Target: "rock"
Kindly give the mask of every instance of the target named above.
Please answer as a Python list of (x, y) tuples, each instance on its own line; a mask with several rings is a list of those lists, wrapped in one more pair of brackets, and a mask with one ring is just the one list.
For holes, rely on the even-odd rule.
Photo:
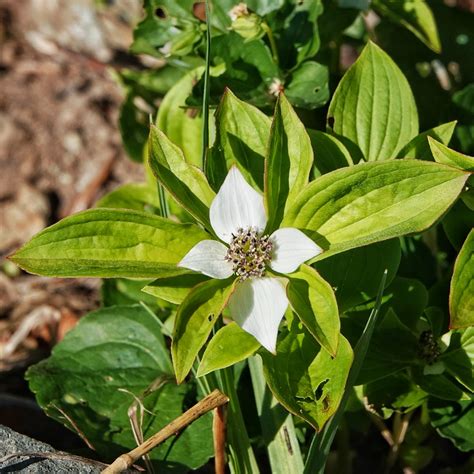
[[(99, 474), (105, 465), (96, 461), (86, 459), (70, 455), (66, 453), (55, 451), (50, 445), (40, 442), (18, 433), (4, 426), (0, 425), (0, 472), (41, 473), (55, 473), (66, 472), (82, 474)], [(25, 455), (11, 458), (5, 461), (1, 460), (6, 456), (12, 455), (16, 453), (25, 453)], [(31, 455), (31, 453), (48, 453), (49, 458), (45, 459), (37, 455)]]

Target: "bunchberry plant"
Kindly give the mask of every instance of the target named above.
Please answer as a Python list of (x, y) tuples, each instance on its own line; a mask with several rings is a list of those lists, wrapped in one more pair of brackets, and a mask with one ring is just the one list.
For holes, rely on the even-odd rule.
[[(339, 420), (356, 412), (382, 420), (393, 416), (402, 424), (422, 406), (423, 419), (463, 450), (473, 449), (472, 442), (459, 434), (465, 427), (474, 386), (472, 376), (474, 237), (470, 226), (459, 226), (456, 215), (473, 216), (472, 177), (474, 158), (447, 147), (456, 123), (450, 122), (420, 133), (417, 107), (408, 82), (390, 56), (369, 41), (355, 64), (347, 71), (330, 100), (324, 132), (304, 125), (293, 106), (315, 108), (328, 98), (326, 68), (312, 59), (319, 47), (317, 19), (322, 12), (320, 2), (215, 2), (212, 29), (216, 33), (211, 64), (211, 99), (220, 102), (210, 125), (211, 147), (201, 157), (201, 121), (180, 109), (185, 99), (192, 105), (205, 85), (202, 66), (182, 79), (163, 100), (156, 124), (147, 127), (146, 165), (148, 183), (126, 185), (103, 198), (96, 208), (66, 218), (38, 234), (11, 257), (28, 272), (57, 277), (104, 277), (103, 308), (85, 317), (45, 361), (29, 369), (28, 380), (46, 412), (82, 434), (95, 449), (112, 457), (153, 433), (181, 413), (190, 400), (218, 387), (229, 396), (227, 453), (232, 472), (260, 472), (246, 428), (255, 409), (242, 394), (242, 385), (255, 401), (263, 440), (273, 472), (321, 472)], [(205, 26), (194, 4), (180, 16), (177, 2), (145, 1), (147, 16), (138, 28), (134, 49), (190, 63), (203, 56)], [(153, 461), (167, 472), (199, 468), (212, 456), (211, 421), (206, 416), (150, 454)], [(426, 44), (437, 50), (437, 35), (428, 27), (416, 29), (396, 7), (374, 0), (375, 9), (403, 20)], [(437, 251), (443, 237), (457, 253), (451, 277), (448, 261)], [(310, 40), (293, 27), (300, 16), (313, 33)], [(314, 442), (301, 452), (300, 444), (305, 436)]]

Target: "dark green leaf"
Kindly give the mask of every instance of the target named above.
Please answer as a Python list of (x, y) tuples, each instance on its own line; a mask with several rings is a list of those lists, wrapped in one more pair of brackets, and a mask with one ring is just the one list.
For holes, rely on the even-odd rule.
[(310, 138), (314, 154), (314, 171), (315, 177), (343, 167), (352, 166), (353, 162), (349, 152), (342, 142), (335, 137), (326, 133), (317, 130), (307, 129), (308, 134)]
[(429, 412), (431, 423), (442, 437), (450, 439), (459, 450), (468, 452), (474, 450), (474, 401), (462, 401), (449, 403), (443, 403), (437, 400), (433, 400), (429, 407)]
[(325, 280), (329, 282), (334, 289), (340, 310), (345, 311), (356, 305), (376, 296), (380, 280), (385, 270), (388, 269), (387, 283), (391, 282), (395, 276), (400, 262), (401, 253), (398, 238), (346, 251), (315, 263), (315, 267)]
[(289, 80), (285, 88), (285, 93), (287, 98), (294, 106), (312, 110), (325, 104), (329, 98), (328, 70), (327, 67), (314, 61), (306, 61), (300, 65), (297, 69), (293, 71)]
[[(107, 461), (136, 447), (127, 410), (139, 399), (145, 408), (142, 428), (144, 439), (149, 437), (182, 413), (185, 397), (192, 397), (189, 386), (177, 387), (172, 381), (172, 367), (158, 320), (140, 306), (114, 306), (96, 311), (81, 319), (79, 323), (53, 350), (52, 356), (29, 369), (27, 377), (41, 407), (52, 417), (75, 431), (79, 430)], [(190, 426), (177, 438), (170, 439), (149, 453), (155, 468), (164, 472), (185, 472), (205, 464), (212, 454), (211, 419), (208, 415)]]

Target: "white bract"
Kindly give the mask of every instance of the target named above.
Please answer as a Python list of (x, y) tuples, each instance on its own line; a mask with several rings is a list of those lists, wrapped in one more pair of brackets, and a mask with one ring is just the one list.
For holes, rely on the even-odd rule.
[(280, 278), (265, 276), (267, 267), (277, 273), (292, 273), (304, 262), (322, 252), (321, 248), (299, 230), (294, 228), (281, 228), (269, 235), (263, 235), (267, 222), (267, 218), (263, 197), (248, 184), (235, 165), (230, 171), (210, 207), (210, 222), (215, 233), (224, 243), (214, 240), (204, 240), (195, 245), (185, 256), (178, 265), (201, 273), (216, 279), (225, 279), (235, 275), (238, 279), (235, 290), (229, 299), (228, 306), (232, 317), (240, 327), (255, 337), (270, 352), (275, 353), (278, 326), (288, 306), (288, 301), (284, 284)]

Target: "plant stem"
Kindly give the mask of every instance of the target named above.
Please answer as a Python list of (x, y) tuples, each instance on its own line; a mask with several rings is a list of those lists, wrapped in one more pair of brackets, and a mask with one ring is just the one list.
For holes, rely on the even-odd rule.
[(229, 454), (229, 466), (232, 474), (257, 474), (260, 472), (252, 449), (243, 418), (234, 382), (233, 367), (222, 369), (217, 372), (218, 383), (221, 387), (221, 390), (229, 396), (227, 431)]
[(169, 209), (167, 200), (164, 188), (161, 183), (158, 183), (158, 194), (160, 205), (160, 215), (165, 218), (169, 217)]
[(262, 28), (265, 32), (269, 40), (270, 46), (272, 53), (272, 54), (273, 59), (278, 67), (279, 64), (279, 60), (278, 51), (274, 36), (272, 31), (268, 24), (266, 22), (262, 22)]
[(327, 423), (321, 432), (315, 434), (311, 443), (305, 465), (304, 474), (323, 474), (328, 455), (335, 435), (342, 418), (348, 400), (350, 395), (350, 391), (355, 384), (366, 355), (375, 326), (382, 302), (383, 293), (387, 277), (388, 270), (385, 270), (380, 283), (375, 305), (370, 315), (363, 332), (358, 341), (354, 350), (354, 360), (348, 376), (344, 393), (338, 409), (331, 419)]
[(209, 100), (210, 92), (209, 75), (210, 65), (211, 43), (211, 28), (210, 15), (209, 0), (206, 0), (205, 4), (206, 14), (206, 62), (204, 74), (203, 106), (202, 107), (203, 112), (202, 135), (202, 164), (203, 172), (207, 175), (207, 155), (209, 143)]
[(255, 356), (248, 359), (251, 376), (254, 395), (265, 445), (266, 445), (271, 468), (273, 474), (298, 474), (302, 472), (304, 466), (299, 446), (294, 427), (292, 415), (290, 414), (282, 407), (278, 403), (269, 390), (266, 384), (263, 373), (263, 365), (260, 356)]
[(102, 471), (102, 474), (116, 474), (122, 472), (130, 467), (135, 462), (150, 451), (155, 447), (163, 442), (167, 439), (183, 429), (201, 416), (217, 407), (224, 405), (229, 401), (228, 397), (217, 390), (214, 391), (173, 421), (167, 425), (157, 433), (156, 433), (138, 447), (127, 453), (122, 455), (118, 458), (109, 466)]

